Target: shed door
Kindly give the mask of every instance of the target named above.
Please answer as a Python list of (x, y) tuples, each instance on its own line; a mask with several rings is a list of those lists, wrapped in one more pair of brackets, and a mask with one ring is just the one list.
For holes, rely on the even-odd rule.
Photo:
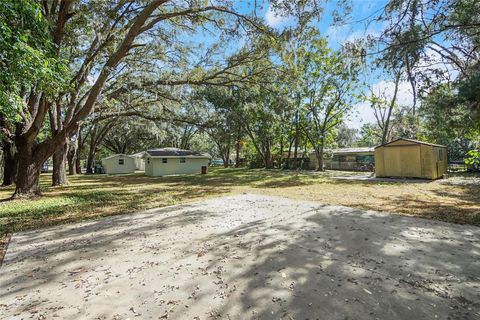
[(421, 168), (420, 149), (420, 145), (415, 146), (401, 147), (401, 156), (402, 176), (409, 177), (421, 177)]
[(384, 166), (385, 176), (401, 176), (401, 171), (400, 152), (400, 148), (398, 147), (384, 147)]
[(420, 154), (420, 145), (410, 145), (412, 146), (385, 147), (384, 153), (385, 175), (388, 176), (411, 177), (421, 177)]

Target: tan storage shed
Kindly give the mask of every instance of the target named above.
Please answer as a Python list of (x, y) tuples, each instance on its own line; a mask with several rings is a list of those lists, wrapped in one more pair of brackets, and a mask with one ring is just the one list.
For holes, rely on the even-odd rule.
[(134, 158), (127, 155), (121, 154), (116, 154), (102, 159), (102, 164), (105, 170), (105, 174), (118, 174), (135, 173), (135, 162)]
[(376, 177), (409, 177), (416, 178), (435, 179), (443, 177), (447, 170), (447, 150), (446, 146), (433, 144), (406, 138), (400, 138), (376, 147), (375, 148), (375, 171)]

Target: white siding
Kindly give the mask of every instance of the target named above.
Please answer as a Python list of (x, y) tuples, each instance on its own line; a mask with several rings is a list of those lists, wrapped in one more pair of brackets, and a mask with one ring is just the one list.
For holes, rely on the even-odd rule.
[(135, 169), (140, 171), (144, 171), (145, 169), (145, 160), (140, 157), (136, 156), (134, 157), (135, 165)]
[(160, 160), (158, 159), (150, 158), (146, 158), (145, 161), (145, 174), (149, 176), (154, 176), (153, 172), (153, 168), (155, 160)]
[(209, 158), (190, 158), (186, 157), (184, 163), (179, 162), (181, 158), (167, 158), (167, 163), (163, 163), (161, 158), (147, 158), (145, 165), (145, 174), (149, 176), (160, 176), (182, 174), (201, 174), (202, 166), (208, 167)]
[[(105, 170), (105, 173), (110, 174), (120, 174), (131, 173), (135, 172), (135, 160), (131, 157), (123, 155), (116, 155), (108, 158), (102, 159), (102, 164)], [(119, 164), (119, 159), (123, 159), (123, 165)]]

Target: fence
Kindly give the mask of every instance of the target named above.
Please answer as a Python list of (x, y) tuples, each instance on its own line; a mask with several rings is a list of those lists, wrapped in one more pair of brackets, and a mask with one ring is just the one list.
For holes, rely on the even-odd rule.
[(448, 164), (447, 171), (450, 172), (465, 172), (469, 169), (468, 168), (464, 161), (449, 161)]

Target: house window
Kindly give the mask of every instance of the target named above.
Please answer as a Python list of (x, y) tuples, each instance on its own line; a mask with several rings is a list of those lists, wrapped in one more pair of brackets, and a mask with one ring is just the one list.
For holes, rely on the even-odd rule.
[(148, 164), (150, 164), (150, 158), (148, 158), (147, 161)]
[(346, 162), (347, 160), (345, 155), (334, 155), (332, 159), (334, 161), (342, 162)]
[(180, 158), (180, 163), (185, 163), (186, 162), (186, 158), (182, 157), (184, 158)]
[(124, 165), (124, 159), (118, 159), (118, 164), (120, 165)]
[(167, 163), (168, 159), (169, 158), (162, 158), (162, 163)]

